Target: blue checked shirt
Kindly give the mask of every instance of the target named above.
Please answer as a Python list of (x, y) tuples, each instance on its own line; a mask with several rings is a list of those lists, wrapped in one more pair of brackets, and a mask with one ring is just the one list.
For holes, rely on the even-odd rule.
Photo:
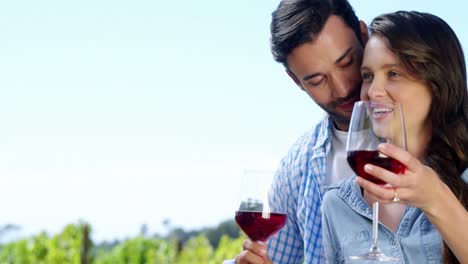
[(281, 229), (279, 233), (268, 240), (268, 255), (275, 264), (289, 264), (304, 263), (308, 264), (324, 262), (322, 243), (321, 206), (323, 193), (321, 188), (327, 171), (326, 161), (331, 144), (331, 134), (333, 123), (328, 115), (295, 143), (281, 163), (275, 177), (270, 194), (270, 207), (273, 209), (277, 208), (282, 211), (287, 212), (288, 216), (286, 225)]

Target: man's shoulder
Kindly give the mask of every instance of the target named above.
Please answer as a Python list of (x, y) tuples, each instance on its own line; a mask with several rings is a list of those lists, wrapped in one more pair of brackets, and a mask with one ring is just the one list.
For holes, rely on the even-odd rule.
[(326, 116), (315, 124), (308, 130), (304, 133), (296, 140), (292, 146), (289, 151), (289, 155), (297, 155), (303, 153), (309, 152), (314, 150), (314, 148), (319, 147), (324, 144), (330, 135), (330, 129), (329, 127), (330, 121), (328, 116)]
[[(316, 124), (299, 138), (290, 148), (287, 154), (282, 158), (280, 168), (280, 174), (283, 179), (296, 186), (300, 185), (304, 176), (308, 175), (310, 172), (311, 160), (315, 157), (322, 157), (325, 149), (326, 139), (323, 139), (324, 129), (327, 129), (328, 121), (326, 117)], [(318, 163), (314, 163), (314, 168), (318, 168), (323, 163), (320, 159)], [(320, 153), (320, 156), (315, 154)]]

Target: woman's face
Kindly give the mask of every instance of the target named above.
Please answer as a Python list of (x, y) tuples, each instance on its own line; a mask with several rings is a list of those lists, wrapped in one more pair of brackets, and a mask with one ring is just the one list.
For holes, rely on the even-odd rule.
[(368, 41), (365, 48), (363, 62), (361, 68), (361, 73), (363, 81), (361, 92), (361, 99), (382, 102), (396, 102), (402, 105), (406, 128), (408, 136), (413, 135), (428, 135), (430, 132), (430, 124), (429, 115), (432, 98), (431, 89), (426, 83), (410, 75), (400, 62), (399, 58), (387, 48), (386, 42), (385, 38), (374, 35)]

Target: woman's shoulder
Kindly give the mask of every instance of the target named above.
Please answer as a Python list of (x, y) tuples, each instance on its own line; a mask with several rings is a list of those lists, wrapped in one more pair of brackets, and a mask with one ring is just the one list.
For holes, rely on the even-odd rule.
[(352, 254), (356, 254), (360, 251), (364, 252), (369, 247), (370, 233), (370, 229), (369, 218), (362, 215), (359, 203), (354, 202), (354, 199), (361, 200), (360, 190), (352, 178), (341, 182), (335, 185), (331, 186), (325, 194), (323, 199), (322, 210), (322, 222), (327, 234), (325, 239), (329, 239), (332, 243), (336, 243), (335, 249), (338, 248), (342, 251), (344, 256)]
[(355, 193), (356, 185), (355, 187), (354, 177), (344, 180), (329, 186), (323, 197), (322, 206), (323, 209), (333, 209), (334, 212), (337, 208), (341, 206), (345, 206), (348, 207), (346, 200), (351, 196), (358, 195)]

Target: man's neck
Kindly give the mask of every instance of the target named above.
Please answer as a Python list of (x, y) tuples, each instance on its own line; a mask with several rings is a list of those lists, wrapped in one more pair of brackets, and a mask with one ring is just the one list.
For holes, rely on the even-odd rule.
[(349, 123), (338, 123), (334, 121), (333, 120), (333, 124), (336, 130), (340, 131), (347, 132), (349, 128)]

